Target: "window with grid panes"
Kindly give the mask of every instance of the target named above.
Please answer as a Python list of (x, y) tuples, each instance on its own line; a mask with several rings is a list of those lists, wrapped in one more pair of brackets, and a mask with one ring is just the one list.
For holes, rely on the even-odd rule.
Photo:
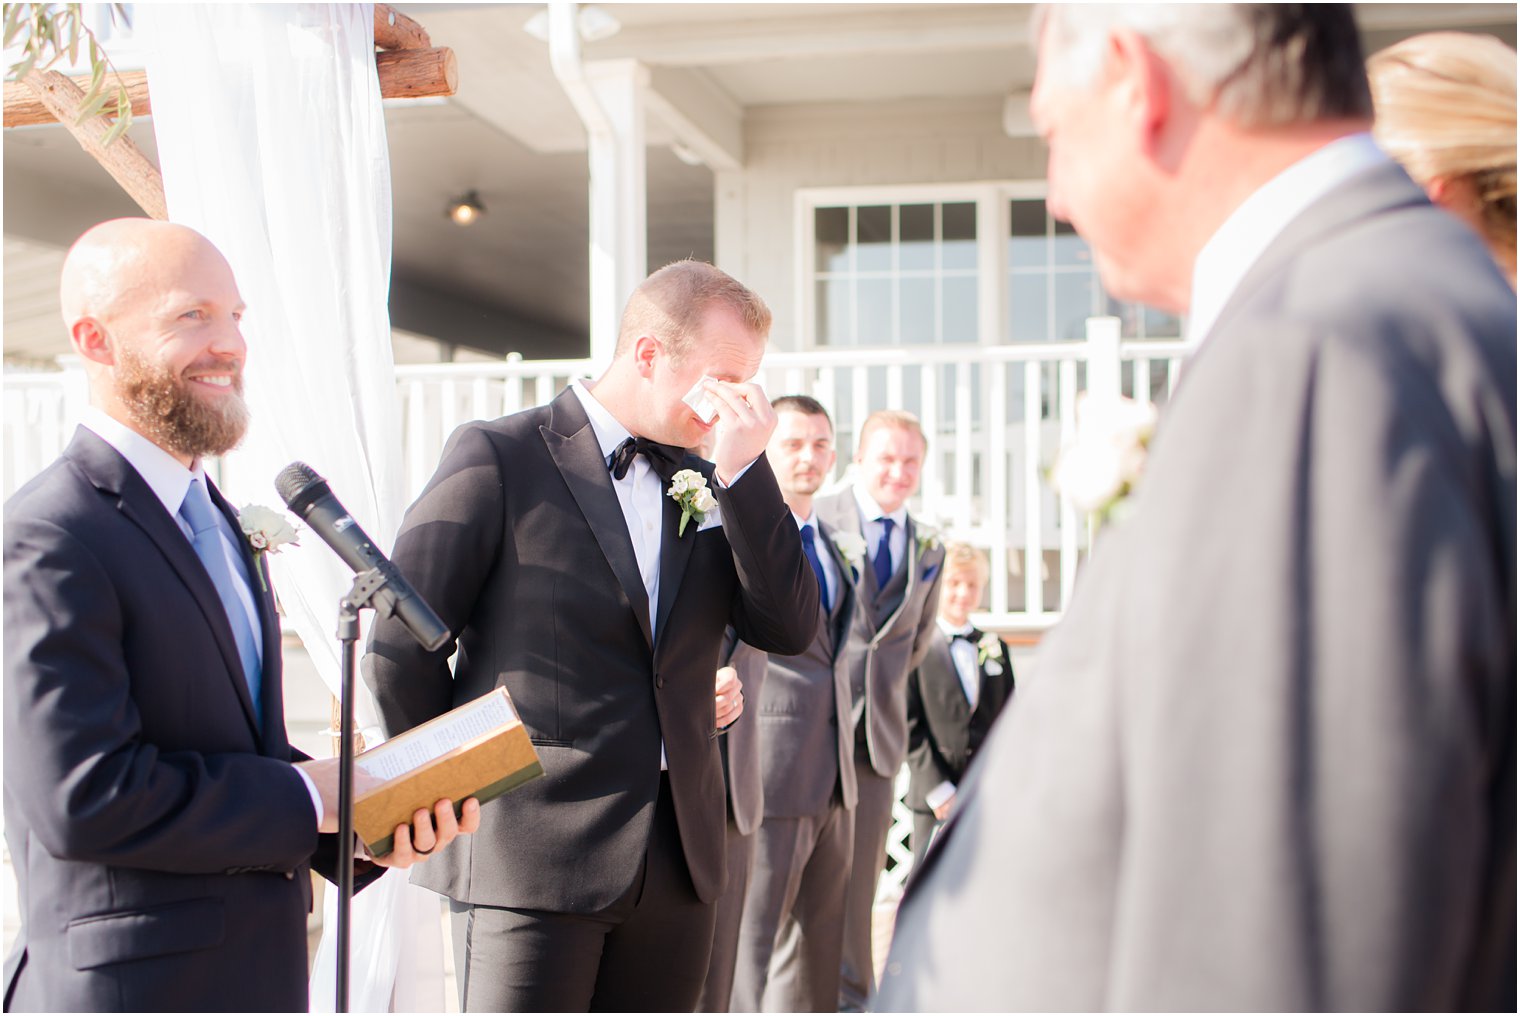
[(913, 345), (975, 344), (978, 340), (978, 243), (975, 201), (826, 206), (814, 208), (815, 276), (814, 340), (819, 347), (871, 347)]

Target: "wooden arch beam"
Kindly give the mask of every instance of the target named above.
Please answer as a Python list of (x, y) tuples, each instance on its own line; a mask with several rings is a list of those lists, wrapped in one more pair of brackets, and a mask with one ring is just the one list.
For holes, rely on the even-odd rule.
[[(101, 143), (111, 124), (104, 116), (93, 117), (81, 124), (76, 123), (90, 79), (88, 75), (72, 79), (58, 72), (33, 70), (20, 82), (4, 83), (3, 126), (7, 128), (58, 122), (71, 132), (83, 148), (98, 161), (151, 218), (168, 219), (160, 171), (125, 135), (106, 148)], [(457, 90), (457, 64), (452, 49), (432, 47), (428, 34), (418, 23), (387, 5), (377, 4), (374, 9), (375, 60), (382, 98), (410, 98), (453, 95)], [(110, 77), (106, 88), (125, 87), (133, 118), (152, 114), (146, 73), (139, 71)]]

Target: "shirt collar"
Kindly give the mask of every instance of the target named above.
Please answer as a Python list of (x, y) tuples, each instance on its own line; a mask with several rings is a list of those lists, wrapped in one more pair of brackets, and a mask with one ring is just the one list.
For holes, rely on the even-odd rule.
[(974, 626), (969, 624), (963, 626), (957, 627), (949, 625), (943, 618), (937, 618), (937, 623), (942, 632), (948, 637), (952, 637), (956, 635), (970, 635), (974, 630)]
[(906, 505), (889, 514), (882, 511), (879, 505), (864, 488), (860, 483), (852, 484), (854, 494), (863, 518), (867, 522), (879, 521), (884, 518), (890, 518), (900, 529), (904, 529), (906, 525), (907, 513)]
[(205, 478), (202, 463), (197, 458), (193, 469), (188, 469), (166, 450), (95, 406), (87, 406), (80, 423), (120, 453), (143, 479), (171, 516), (177, 516), (192, 480)]
[(812, 526), (816, 534), (820, 536), (822, 535), (818, 524), (816, 510), (807, 517), (804, 518), (792, 512), (793, 517), (797, 524), (800, 532), (801, 529)]
[(632, 436), (630, 431), (618, 421), (599, 401), (582, 379), (574, 379), (570, 386), (585, 410), (592, 428), (600, 447), (603, 459), (608, 459), (622, 442)]
[(1246, 273), (1287, 226), (1313, 203), (1350, 178), (1389, 159), (1365, 132), (1337, 139), (1296, 162), (1265, 183), (1236, 208), (1203, 247), (1195, 260), (1188, 318), (1188, 341), (1195, 349), (1202, 344)]

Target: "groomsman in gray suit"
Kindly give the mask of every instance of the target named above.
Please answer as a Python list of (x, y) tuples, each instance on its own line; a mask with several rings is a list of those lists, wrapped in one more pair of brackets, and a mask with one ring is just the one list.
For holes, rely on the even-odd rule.
[(856, 797), (849, 678), (843, 651), (855, 611), (859, 561), (840, 551), (840, 537), (814, 512), (813, 497), (833, 467), (835, 456), (833, 426), (823, 406), (808, 396), (786, 396), (773, 401), (778, 421), (766, 454), (795, 519), (820, 588), (820, 623), (813, 644), (800, 656), (771, 655), (765, 683), (757, 701), (765, 816), (760, 828), (755, 873), (745, 903), (733, 1000), (739, 1011), (833, 1011), (836, 1007), (845, 917), (845, 890), (852, 859)]
[[(758, 722), (750, 709), (724, 730), (719, 745), (726, 788), (727, 824), (726, 834), (727, 880), (717, 903), (714, 939), (706, 979), (697, 1009), (701, 1012), (728, 1012), (732, 991), (741, 917), (755, 857), (755, 842), (762, 815), (762, 788)], [(725, 633), (718, 678), (718, 690), (736, 686), (751, 703), (759, 700), (766, 674), (767, 654), (739, 640), (732, 626)]]
[(884, 410), (870, 414), (862, 426), (855, 461), (860, 477), (851, 487), (818, 501), (818, 514), (835, 530), (862, 538), (866, 547), (861, 579), (861, 607), (856, 611), (846, 651), (851, 690), (854, 762), (859, 798), (848, 896), (839, 1003), (840, 1011), (862, 1010), (874, 983), (871, 934), (872, 909), (878, 881), (885, 866), (885, 844), (891, 821), (893, 782), (907, 755), (907, 678), (928, 651), (935, 623), (944, 551), (936, 536), (907, 514), (907, 500), (916, 492), (928, 442), (916, 417), (907, 412)]
[(1040, 55), (1032, 118), (1050, 145), (1049, 209), (1087, 238), (1109, 292), (1187, 314), (1194, 351), (1169, 402), (1126, 519), (1101, 534), (1066, 615), (957, 793), (959, 801), (903, 900), (877, 1006), (886, 1010), (1515, 1011), (1516, 1000), (1515, 296), (1477, 235), (1440, 209), (1370, 141), (1371, 103), (1356, 24), (1346, 5), (1050, 6), (1036, 16)]

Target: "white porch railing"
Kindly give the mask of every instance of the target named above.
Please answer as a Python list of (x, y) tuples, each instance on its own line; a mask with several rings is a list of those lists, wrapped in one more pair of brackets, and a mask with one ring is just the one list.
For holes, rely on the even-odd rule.
[[(1087, 550), (1086, 523), (1043, 480), (1057, 450), (1071, 438), (1075, 423), (1075, 396), (1083, 387), (1092, 343), (1081, 342), (991, 347), (936, 347), (770, 353), (763, 362), (759, 379), (769, 395), (804, 394), (818, 398), (835, 418), (842, 480), (847, 479), (856, 436), (867, 414), (881, 408), (904, 408), (919, 415), (931, 440), (920, 491), (911, 506), (916, 515), (939, 527), (947, 538), (963, 539), (987, 550), (992, 563), (987, 606), (980, 623), (1003, 629), (1043, 629), (1055, 621), (1068, 600), (1079, 563)], [(492, 418), (549, 401), (571, 379), (591, 372), (589, 361), (507, 361), (488, 363), (422, 365), (397, 368), (405, 443), (406, 480), (413, 494), (426, 484), (449, 432), (468, 420)], [(1171, 391), (1184, 348), (1178, 341), (1117, 344), (1109, 377), (1120, 379), (1121, 391), (1141, 400), (1162, 401)]]
[[(773, 352), (764, 359), (759, 379), (769, 395), (808, 394), (822, 402), (836, 420), (841, 480), (847, 479), (856, 435), (866, 415), (879, 408), (907, 408), (922, 419), (931, 444), (912, 511), (952, 537), (987, 549), (992, 565), (987, 607), (979, 623), (1000, 629), (1043, 630), (1057, 619), (1069, 598), (1079, 563), (1087, 551), (1087, 528), (1068, 503), (1053, 493), (1043, 478), (1057, 451), (1073, 435), (1076, 394), (1086, 387), (1086, 377), (1118, 379), (1123, 392), (1141, 400), (1163, 401), (1173, 386), (1184, 347), (1180, 341), (1102, 342), (1101, 319), (1094, 319), (1095, 332), (1088, 342), (996, 346), (961, 346)], [(448, 435), (464, 421), (493, 418), (550, 401), (572, 378), (591, 373), (590, 360), (510, 361), (419, 365), (397, 367), (407, 499), (415, 498), (431, 475)], [(82, 372), (76, 370), (4, 373), (4, 497), (56, 456), (69, 438), (87, 397)]]
[[(1043, 478), (1058, 449), (1073, 436), (1076, 394), (1092, 382), (1142, 400), (1161, 402), (1171, 393), (1185, 348), (1181, 341), (1118, 342), (1109, 321), (1093, 320), (1087, 342), (1010, 346), (865, 349), (772, 353), (764, 359), (759, 379), (769, 395), (808, 394), (823, 402), (835, 419), (841, 461), (848, 462), (864, 417), (877, 408), (908, 408), (923, 420), (931, 442), (913, 511), (955, 537), (987, 549), (992, 562), (988, 609), (978, 623), (1002, 630), (1043, 630), (1057, 619), (1069, 599), (1079, 563), (1087, 550), (1087, 528), (1069, 505), (1052, 493)], [(511, 361), (398, 367), (407, 499), (415, 498), (432, 474), (447, 436), (464, 421), (496, 417), (550, 401), (571, 379), (591, 372), (591, 361)], [(62, 451), (87, 400), (83, 372), (76, 367), (54, 372), (11, 372), (4, 375), (4, 497), (8, 496)], [(911, 815), (902, 800), (906, 774), (901, 774), (879, 898), (894, 899), (911, 868)]]

